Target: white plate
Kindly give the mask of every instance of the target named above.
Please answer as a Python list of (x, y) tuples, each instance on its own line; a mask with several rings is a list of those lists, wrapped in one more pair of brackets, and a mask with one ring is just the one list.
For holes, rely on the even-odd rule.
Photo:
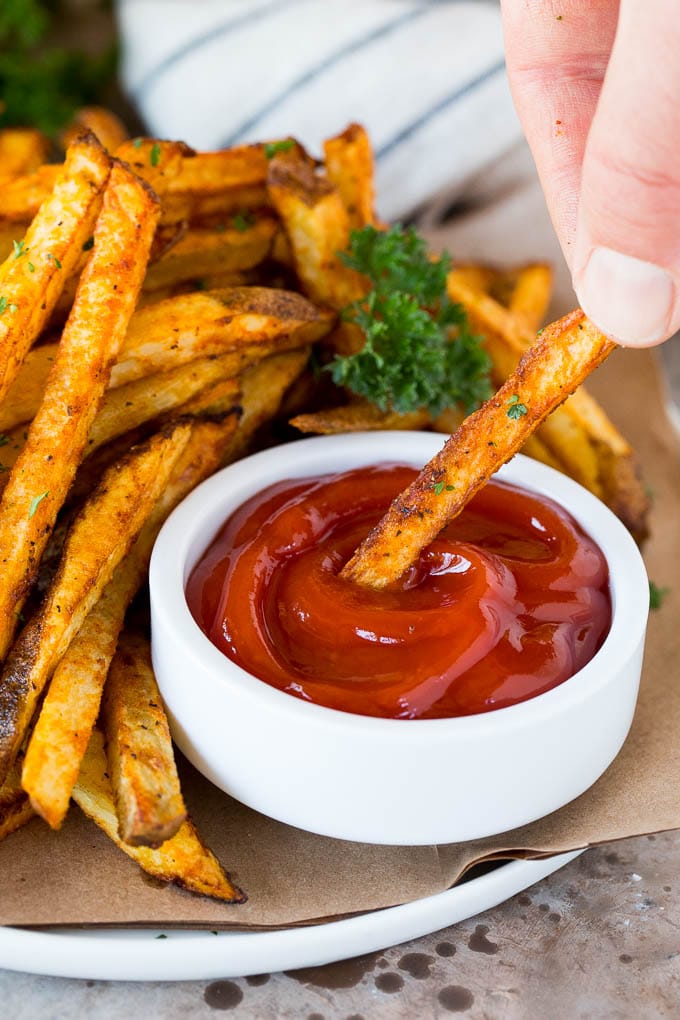
[(233, 977), (321, 965), (378, 950), (428, 934), (489, 909), (563, 867), (583, 851), (577, 851), (536, 861), (513, 861), (447, 891), (411, 903), (316, 926), (277, 931), (243, 933), (169, 930), (165, 939), (158, 939), (159, 930), (139, 929), (65, 929), (45, 931), (0, 927), (0, 967), (45, 975), (94, 979), (138, 981), (161, 980), (191, 980)]

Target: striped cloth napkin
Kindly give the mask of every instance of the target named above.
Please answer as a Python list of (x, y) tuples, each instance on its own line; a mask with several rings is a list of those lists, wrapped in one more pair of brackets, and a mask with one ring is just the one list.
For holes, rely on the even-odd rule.
[(154, 135), (183, 139), (200, 150), (294, 135), (314, 153), (320, 153), (322, 140), (357, 120), (368, 128), (375, 150), (378, 211), (386, 220), (415, 219), (434, 244), (446, 246), (457, 256), (506, 263), (547, 257), (563, 269), (558, 279), (559, 305), (571, 301), (570, 286), (511, 100), (505, 72), (500, 14), (497, 3), (475, 0), (118, 0), (118, 17), (123, 46), (123, 82)]

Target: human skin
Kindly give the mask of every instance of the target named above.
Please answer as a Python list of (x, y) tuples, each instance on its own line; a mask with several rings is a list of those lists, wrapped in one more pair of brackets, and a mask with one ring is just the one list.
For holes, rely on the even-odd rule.
[(508, 72), (514, 100), (533, 154), (554, 225), (568, 263), (581, 307), (600, 329), (625, 345), (642, 347), (660, 343), (680, 328), (680, 19), (677, 0), (502, 0)]

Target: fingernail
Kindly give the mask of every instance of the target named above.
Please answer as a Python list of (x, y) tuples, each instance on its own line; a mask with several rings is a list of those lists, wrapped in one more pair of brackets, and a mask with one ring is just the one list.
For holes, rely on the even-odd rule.
[(584, 269), (576, 281), (576, 292), (584, 312), (600, 330), (623, 344), (633, 346), (649, 346), (666, 338), (674, 300), (674, 285), (669, 273), (655, 265), (604, 247), (595, 247)]

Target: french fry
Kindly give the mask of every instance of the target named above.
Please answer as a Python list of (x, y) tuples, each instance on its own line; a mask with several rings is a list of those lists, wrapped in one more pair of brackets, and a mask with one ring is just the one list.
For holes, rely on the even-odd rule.
[(273, 355), (264, 359), (244, 373), (240, 381), (241, 387), (241, 396), (240, 400), (241, 416), (235, 435), (225, 454), (224, 463), (229, 463), (237, 459), (247, 451), (251, 441), (258, 429), (275, 416), (288, 389), (303, 371), (309, 359), (309, 350), (302, 350)]
[[(324, 336), (332, 325), (333, 315), (317, 308), (299, 294), (269, 288), (249, 287), (194, 293), (171, 298), (136, 312), (132, 317), (116, 363), (112, 368), (109, 383), (111, 389), (157, 373), (174, 369), (198, 358), (243, 352), (244, 357), (234, 360), (234, 374), (256, 358), (260, 347), (262, 353), (305, 346)], [(4, 403), (0, 404), (0, 432), (5, 432), (32, 419), (39, 408), (49, 373), (57, 353), (57, 344), (41, 344), (30, 351)]]
[(237, 420), (233, 417), (222, 422), (200, 421), (193, 424), (188, 442), (173, 468), (171, 477), (129, 552), (121, 561), (98, 601), (88, 615), (57, 666), (48, 688), (29, 742), (22, 772), (22, 785), (29, 795), (34, 809), (54, 830), (61, 826), (99, 710), (104, 684), (129, 604), (146, 577), (153, 544), (160, 528), (171, 511), (192, 489), (217, 468), (236, 428)]
[(537, 263), (522, 267), (516, 271), (513, 287), (509, 303), (509, 309), (519, 320), (528, 334), (533, 335), (541, 325), (547, 312), (550, 301), (552, 286), (552, 269), (548, 264)]
[(113, 167), (95, 230), (94, 252), (80, 279), (76, 301), (63, 333), (42, 404), (29, 429), (26, 443), (11, 471), (0, 502), (0, 562), (4, 565), (0, 588), (0, 660), (6, 656), (20, 612), (37, 571), (40, 558), (84, 452), (88, 435), (105, 391), (110, 369), (120, 349), (139, 290), (158, 214), (157, 200), (147, 187), (122, 166)]
[(69, 161), (68, 151), (64, 164), (45, 164), (39, 167), (33, 172), (2, 182), (2, 207), (0, 211), (0, 223), (4, 229), (13, 224), (29, 224), (39, 211), (41, 206), (51, 195), (61, 174), (65, 171)]
[(0, 131), (0, 179), (3, 183), (16, 177), (29, 174), (35, 171), (46, 161), (50, 147), (49, 139), (39, 131), (31, 128), (6, 128)]
[(181, 172), (186, 157), (194, 154), (193, 150), (183, 142), (161, 140), (152, 138), (140, 138), (133, 140), (123, 140), (115, 149), (116, 158), (126, 163), (136, 175), (147, 182), (159, 197), (163, 197), (171, 183)]
[(91, 131), (97, 138), (104, 148), (113, 154), (129, 137), (128, 132), (124, 124), (112, 111), (100, 106), (88, 106), (77, 110), (71, 121), (62, 132), (60, 138), (61, 144), (65, 149), (79, 135), (85, 130)]
[(268, 204), (266, 185), (268, 162), (263, 144), (242, 146), (215, 152), (204, 152), (184, 161), (181, 174), (170, 184), (164, 205), (163, 222), (170, 222), (183, 219), (193, 220), (212, 215), (229, 215), (245, 209), (259, 208)]
[(0, 303), (2, 307), (0, 318), (0, 402), (4, 399), (29, 349), (48, 320), (66, 279), (82, 255), (82, 248), (91, 232), (101, 204), (102, 195), (111, 167), (110, 159), (92, 135), (80, 139), (70, 147), (62, 173), (56, 177), (53, 191), (41, 207), (22, 240), (17, 240), (13, 250), (0, 267)]
[[(522, 337), (521, 328), (511, 313), (489, 295), (472, 290), (457, 274), (455, 269), (448, 275), (447, 288), (451, 299), (464, 305), (473, 331), (484, 336), (484, 345), (492, 361), (492, 373), (497, 384), (501, 385), (515, 369), (529, 342)], [(596, 453), (585, 431), (574, 419), (566, 405), (556, 409), (552, 416), (541, 425), (537, 437), (560, 464), (563, 470), (599, 497), (603, 496), (599, 475)]]
[(430, 415), (424, 410), (403, 414), (395, 412), (383, 412), (374, 405), (363, 401), (356, 401), (347, 405), (311, 413), (296, 415), (289, 423), (303, 433), (330, 434), (380, 430), (417, 430), (430, 424)]
[(179, 424), (154, 437), (144, 446), (130, 452), (127, 458), (112, 467), (74, 521), (66, 539), (59, 567), (39, 612), (26, 626), (12, 649), (0, 677), (0, 782), (4, 780), (31, 722), (37, 702), (53, 670), (147, 519), (189, 437), (190, 425)]
[[(582, 386), (543, 423), (536, 436), (563, 470), (597, 495), (624, 521), (638, 541), (642, 541), (648, 533), (649, 500), (640, 480), (633, 452), (603, 410)], [(473, 329), (485, 336), (485, 344), (492, 360), (497, 381), (502, 382), (512, 370), (516, 361), (531, 343), (529, 336), (513, 314), (488, 295), (473, 291), (454, 269), (447, 282), (450, 297), (466, 306)]]
[(368, 225), (377, 225), (374, 209), (375, 199), (373, 175), (373, 156), (370, 141), (367, 133), (363, 127), (357, 124), (352, 124), (340, 134), (324, 141), (324, 159), (329, 180), (339, 193), (348, 213), (350, 229), (360, 229)]
[(91, 453), (105, 443), (151, 420), (155, 420), (182, 407), (198, 394), (218, 381), (231, 380), (233, 406), (237, 406), (240, 390), (236, 376), (243, 362), (239, 353), (215, 358), (202, 358), (170, 371), (156, 374), (110, 391), (107, 395), (93, 424), (87, 443), (87, 453)]
[(243, 903), (246, 899), (244, 893), (234, 885), (216, 858), (202, 841), (190, 820), (185, 821), (177, 834), (157, 849), (129, 846), (118, 837), (118, 822), (111, 785), (107, 775), (107, 762), (101, 732), (94, 730), (82, 766), (78, 782), (73, 792), (73, 798), (84, 813), (99, 826), (116, 845), (141, 866), (143, 870), (161, 880), (174, 883), (192, 892), (209, 896), (230, 903)]
[(453, 519), (496, 470), (516, 453), (541, 421), (571, 393), (595, 367), (601, 363), (616, 345), (596, 330), (579, 308), (546, 329), (497, 393), (478, 410), (468, 417), (439, 453), (427, 464), (413, 483), (395, 499), (388, 511), (344, 567), (341, 576), (352, 582), (376, 589), (383, 588), (398, 579), (442, 528)]
[(237, 351), (241, 347), (262, 345), (264, 350), (274, 350), (290, 342), (291, 346), (301, 347), (324, 336), (332, 324), (332, 317), (295, 293), (258, 287), (247, 287), (194, 293), (172, 298), (138, 312), (133, 317), (117, 363), (111, 372), (111, 385), (115, 387), (146, 375), (150, 372), (167, 370), (200, 357), (211, 357)]
[[(186, 220), (194, 220), (212, 216), (228, 217), (245, 209), (261, 208), (269, 204), (266, 186), (268, 162), (262, 145), (253, 145), (213, 152), (200, 153), (186, 158), (179, 173), (168, 187), (162, 214), (162, 223), (167, 225)], [(2, 205), (0, 212), (0, 225), (11, 223), (28, 223), (36, 214), (41, 204), (49, 195), (61, 170), (61, 165), (42, 165), (33, 173), (28, 173), (6, 183), (3, 188)]]
[(316, 303), (339, 310), (362, 296), (366, 289), (365, 282), (361, 276), (343, 265), (338, 258), (338, 253), (347, 249), (350, 235), (350, 224), (348, 212), (339, 193), (329, 181), (317, 175), (313, 166), (307, 161), (291, 152), (278, 154), (271, 160), (267, 184), (270, 198), (284, 225), (304, 292)]
[(188, 815), (180, 788), (168, 722), (151, 663), (151, 654), (148, 640), (139, 634), (123, 633), (107, 677), (102, 705), (102, 724), (104, 731), (107, 757), (119, 823), (118, 831), (120, 839), (128, 845), (157, 847), (175, 835)]
[(11, 770), (5, 781), (0, 787), (0, 841), (22, 826), (35, 815), (28, 797), (21, 785), (21, 771), (20, 764), (18, 761)]
[(186, 280), (192, 280), (214, 272), (228, 272), (246, 270), (256, 266), (268, 256), (277, 227), (276, 220), (270, 216), (261, 216), (247, 231), (241, 231), (230, 227), (221, 230), (192, 228), (158, 261), (150, 265), (144, 283), (145, 290), (150, 291)]

